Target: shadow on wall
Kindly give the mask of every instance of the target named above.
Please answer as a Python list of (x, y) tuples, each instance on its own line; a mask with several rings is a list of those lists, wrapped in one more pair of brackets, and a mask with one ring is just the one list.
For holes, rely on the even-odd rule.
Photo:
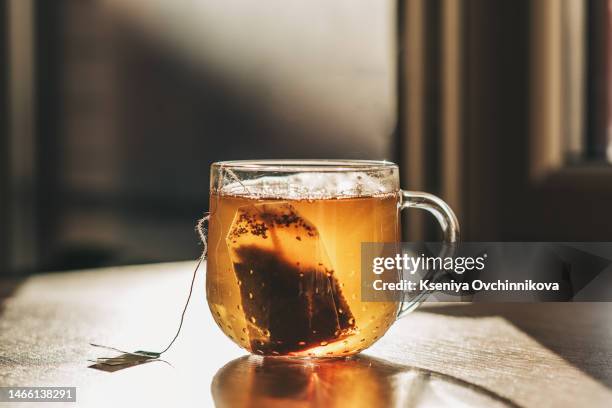
[(48, 166), (58, 166), (55, 205), (43, 206), (44, 218), (57, 220), (52, 231), (48, 231), (43, 258), (50, 269), (194, 258), (200, 252), (193, 224), (207, 208), (210, 163), (221, 160), (264, 158), (393, 158), (393, 133), (395, 125), (395, 22), (393, 2), (348, 2), (293, 4), (271, 1), (260, 4), (243, 3), (239, 10), (226, 2), (105, 1), (101, 2), (66, 2), (62, 28), (66, 39), (57, 58), (60, 76), (61, 113), (56, 142), (61, 148)]

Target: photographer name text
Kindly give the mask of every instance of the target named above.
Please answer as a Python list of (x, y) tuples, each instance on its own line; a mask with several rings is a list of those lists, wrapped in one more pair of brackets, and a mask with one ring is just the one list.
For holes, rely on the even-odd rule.
[(508, 280), (502, 281), (487, 282), (477, 279), (470, 282), (457, 282), (453, 280), (446, 282), (434, 282), (430, 280), (424, 279), (417, 282), (405, 280), (401, 280), (398, 282), (386, 282), (380, 279), (373, 281), (372, 285), (374, 290), (379, 291), (435, 291), (454, 292), (458, 293), (474, 291), (559, 291), (560, 288), (558, 282), (537, 282), (530, 280), (525, 280), (521, 282), (512, 282)]

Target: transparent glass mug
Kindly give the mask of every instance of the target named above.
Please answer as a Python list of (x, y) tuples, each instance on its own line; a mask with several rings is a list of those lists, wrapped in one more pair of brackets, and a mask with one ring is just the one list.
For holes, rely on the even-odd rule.
[(401, 242), (400, 211), (407, 208), (421, 208), (433, 214), (443, 230), (445, 242), (453, 244), (459, 240), (459, 226), (455, 216), (447, 204), (431, 194), (400, 190), (398, 165), (385, 161), (345, 160), (271, 160), (267, 161), (232, 161), (212, 163), (206, 288), (208, 304), (216, 322), (223, 332), (236, 343), (252, 353), (263, 355), (305, 357), (339, 357), (357, 353), (370, 346), (382, 336), (396, 319), (417, 306), (419, 297), (409, 301), (365, 302), (361, 300), (361, 265), (360, 250), (362, 242)]

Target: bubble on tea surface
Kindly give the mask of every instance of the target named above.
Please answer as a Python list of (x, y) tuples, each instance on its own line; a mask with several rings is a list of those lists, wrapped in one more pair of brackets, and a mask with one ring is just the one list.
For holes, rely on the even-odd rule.
[(241, 206), (237, 211), (226, 239), (236, 278), (242, 282), (239, 289), (251, 348), (262, 350), (265, 354), (298, 352), (346, 337), (353, 329), (355, 321), (348, 304), (345, 299), (316, 227), (298, 214), (294, 207), (286, 200)]
[(235, 178), (228, 178), (229, 183), (219, 187), (219, 193), (230, 195), (263, 198), (274, 198), (298, 200), (305, 199), (353, 198), (358, 197), (383, 195), (395, 192), (399, 189), (397, 174), (397, 169), (391, 168), (383, 172), (351, 172), (347, 173), (339, 172), (310, 172), (281, 176), (269, 176), (246, 180), (239, 180)]

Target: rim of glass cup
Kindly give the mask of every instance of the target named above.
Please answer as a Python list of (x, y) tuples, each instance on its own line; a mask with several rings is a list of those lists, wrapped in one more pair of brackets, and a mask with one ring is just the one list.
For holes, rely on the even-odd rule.
[(224, 168), (233, 170), (246, 171), (297, 172), (336, 172), (359, 171), (378, 171), (398, 168), (397, 164), (384, 160), (363, 160), (341, 159), (274, 159), (270, 160), (235, 160), (214, 162), (211, 168)]

